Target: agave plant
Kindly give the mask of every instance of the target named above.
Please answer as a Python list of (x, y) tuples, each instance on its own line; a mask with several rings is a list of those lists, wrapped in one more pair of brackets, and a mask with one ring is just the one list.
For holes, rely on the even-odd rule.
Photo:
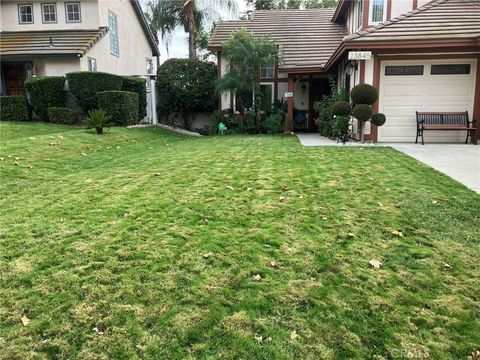
[(103, 129), (106, 128), (110, 127), (111, 123), (110, 124), (111, 117), (107, 115), (106, 111), (102, 109), (93, 109), (89, 111), (87, 120), (87, 124), (88, 128), (95, 128), (97, 134), (101, 134), (103, 133)]

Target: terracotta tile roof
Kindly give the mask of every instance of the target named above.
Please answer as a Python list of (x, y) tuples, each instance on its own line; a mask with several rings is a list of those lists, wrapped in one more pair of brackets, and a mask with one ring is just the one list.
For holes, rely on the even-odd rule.
[(63, 55), (82, 56), (99, 40), (108, 32), (108, 28), (103, 27), (92, 30), (64, 30), (42, 31), (30, 31), (0, 32), (0, 56), (3, 58), (13, 55), (17, 57), (24, 55), (30, 57), (56, 55)]
[(280, 46), (283, 56), (283, 61), (279, 69), (317, 69), (322, 68), (340, 44), (343, 38), (347, 33), (343, 26), (330, 21), (336, 9), (317, 9), (313, 10), (263, 10), (254, 12), (252, 20), (246, 21), (221, 21), (216, 27), (208, 48), (213, 51), (221, 49), (222, 43), (229, 39), (233, 31), (243, 27), (257, 36), (269, 35)]
[(480, 0), (437, 0), (431, 2), (420, 8), (375, 26), (348, 36), (343, 40), (348, 41), (385, 41), (408, 40), (431, 40), (454, 39), (474, 39), (480, 37)]

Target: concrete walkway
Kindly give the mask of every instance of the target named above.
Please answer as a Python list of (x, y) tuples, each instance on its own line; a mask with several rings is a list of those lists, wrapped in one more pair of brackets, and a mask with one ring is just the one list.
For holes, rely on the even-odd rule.
[(480, 194), (480, 146), (469, 144), (427, 144), (423, 145), (417, 144), (388, 144), (393, 148), (402, 152), (426, 164), (447, 175)]
[(384, 143), (377, 145), (367, 144), (363, 144), (356, 142), (347, 143), (346, 145), (341, 144), (316, 134), (297, 134), (302, 145), (307, 146), (389, 146), (410, 156), (422, 162), (447, 175), (480, 194), (480, 145), (464, 144), (428, 144), (424, 145), (418, 144), (388, 144)]

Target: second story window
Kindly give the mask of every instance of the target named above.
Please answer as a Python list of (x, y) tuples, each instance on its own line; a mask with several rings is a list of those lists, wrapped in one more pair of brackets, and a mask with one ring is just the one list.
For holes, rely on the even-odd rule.
[(357, 10), (356, 25), (355, 23), (356, 28), (355, 31), (357, 31), (361, 28), (363, 21), (363, 0), (359, 0), (358, 2), (357, 0)]
[(119, 56), (119, 45), (118, 28), (117, 15), (113, 12), (109, 10), (108, 13), (109, 32), (110, 46), (110, 50), (112, 55)]
[(371, 0), (370, 3), (370, 23), (372, 24), (376, 24), (382, 22), (386, 20), (386, 0)]
[(19, 23), (22, 24), (33, 24), (33, 5), (31, 4), (19, 4), (18, 7)]
[(66, 22), (69, 23), (76, 23), (81, 22), (81, 14), (80, 3), (78, 2), (66, 2), (65, 5)]
[(43, 3), (41, 4), (42, 12), (42, 19), (43, 23), (57, 23), (56, 6), (54, 3)]

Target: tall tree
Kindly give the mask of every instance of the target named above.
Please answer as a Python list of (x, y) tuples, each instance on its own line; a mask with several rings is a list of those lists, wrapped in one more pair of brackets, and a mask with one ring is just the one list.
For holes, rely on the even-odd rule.
[(218, 15), (217, 8), (236, 11), (237, 7), (236, 0), (153, 0), (148, 3), (147, 9), (148, 9), (147, 15), (152, 31), (156, 34), (160, 33), (168, 49), (169, 41), (171, 34), (177, 26), (182, 26), (188, 34), (189, 54), (189, 58), (197, 58), (197, 35), (203, 29), (204, 21), (208, 19), (212, 19), (213, 12)]
[(246, 97), (252, 93), (258, 95), (260, 87), (259, 76), (261, 66), (269, 66), (279, 61), (279, 54), (278, 47), (270, 37), (264, 37), (256, 38), (249, 32), (246, 29), (242, 28), (233, 33), (229, 40), (223, 44), (223, 54), (228, 64), (230, 64), (228, 71), (222, 78), (217, 81), (216, 91), (220, 93), (227, 91), (232, 91), (236, 96), (236, 100), (241, 115), (245, 115), (245, 105)]

